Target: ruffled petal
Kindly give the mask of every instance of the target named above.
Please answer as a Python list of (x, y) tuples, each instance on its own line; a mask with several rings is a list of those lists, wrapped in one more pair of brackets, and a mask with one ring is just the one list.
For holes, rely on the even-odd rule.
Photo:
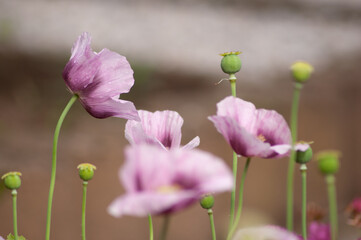
[(232, 240), (247, 240), (251, 239), (264, 240), (274, 240), (300, 240), (300, 239), (297, 235), (282, 228), (277, 226), (273, 226), (269, 225), (271, 226), (251, 227), (238, 230)]
[(197, 135), (197, 137), (193, 138), (190, 142), (183, 146), (182, 149), (192, 149), (198, 147), (200, 143), (200, 139)]
[(139, 121), (138, 113), (133, 103), (129, 101), (122, 100), (115, 97), (104, 99), (103, 101), (99, 101), (99, 99), (88, 98), (84, 98), (80, 97), (80, 100), (85, 109), (94, 117), (99, 118), (116, 117), (134, 120)]
[(275, 152), (270, 149), (270, 144), (264, 143), (255, 136), (246, 131), (245, 129), (239, 126), (237, 122), (232, 119), (228, 117), (216, 116), (212, 116), (207, 119), (212, 121), (218, 130), (236, 153), (245, 157), (262, 156), (267, 156), (271, 155)]

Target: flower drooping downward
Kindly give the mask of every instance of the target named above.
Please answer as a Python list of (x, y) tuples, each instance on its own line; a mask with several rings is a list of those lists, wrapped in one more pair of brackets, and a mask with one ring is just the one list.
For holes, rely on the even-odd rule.
[[(291, 148), (291, 135), (290, 130), (284, 118), (274, 110), (256, 109), (252, 103), (231, 96), (226, 98), (217, 104), (217, 115), (209, 117), (209, 118), (215, 125), (217, 129), (223, 136), (237, 154), (247, 157), (275, 158), (286, 156)], [(296, 149), (304, 149), (303, 152), (309, 147), (305, 146)]]
[(63, 72), (63, 77), (69, 90), (74, 94), (78, 95), (81, 103), (88, 112), (93, 116), (97, 118), (116, 117), (135, 120), (139, 119), (134, 103), (119, 99), (120, 94), (129, 92), (134, 83), (133, 71), (125, 57), (118, 54), (107, 49), (103, 49), (98, 54), (91, 49), (91, 36), (87, 33), (83, 33), (75, 43), (71, 51), (72, 55)]
[[(181, 128), (183, 124), (183, 119), (177, 112), (168, 110), (164, 111), (157, 111), (153, 113), (139, 109), (138, 113), (141, 120), (140, 122), (131, 120), (127, 121), (125, 129), (125, 136), (131, 144), (139, 144), (144, 143), (161, 146), (163, 148), (168, 149), (179, 148), (180, 146), (182, 133), (181, 132)], [(198, 136), (193, 139), (186, 145), (182, 148), (190, 149), (198, 146), (200, 141)]]
[(186, 149), (173, 149), (166, 151), (156, 146), (146, 145), (132, 145), (125, 150), (125, 164), (120, 170), (119, 175), (126, 191), (125, 195), (119, 197), (109, 206), (108, 211), (112, 216), (119, 217), (124, 215), (143, 216), (157, 214), (170, 213), (181, 209), (199, 200), (203, 194), (210, 193), (217, 193), (225, 191), (230, 191), (232, 188), (232, 173), (222, 160), (208, 153), (194, 149), (190, 150)]

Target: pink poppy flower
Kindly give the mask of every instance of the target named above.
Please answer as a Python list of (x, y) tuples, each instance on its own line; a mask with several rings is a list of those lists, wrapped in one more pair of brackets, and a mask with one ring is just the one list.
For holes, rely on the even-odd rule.
[(348, 214), (348, 224), (355, 227), (360, 228), (361, 228), (361, 197), (358, 197), (351, 202), (346, 209), (346, 213)]
[[(286, 156), (291, 148), (291, 135), (290, 130), (284, 118), (274, 110), (256, 109), (252, 103), (230, 96), (221, 101), (217, 105), (217, 115), (211, 116), (209, 118), (237, 154), (247, 157), (276, 158)], [(296, 150), (306, 151), (308, 147), (308, 144), (301, 144), (296, 146)]]
[[(181, 128), (183, 124), (183, 119), (177, 112), (168, 110), (164, 111), (157, 111), (153, 113), (139, 109), (138, 113), (141, 121), (128, 120), (125, 127), (125, 136), (131, 144), (139, 144), (144, 143), (156, 145), (160, 146), (165, 149), (171, 149), (180, 147), (182, 133), (181, 132)], [(191, 149), (198, 146), (200, 141), (198, 135), (182, 148)]]
[(299, 236), (280, 227), (276, 226), (269, 225), (269, 226), (254, 227), (246, 228), (238, 230), (233, 238), (233, 240), (247, 240), (251, 239), (264, 240), (296, 240), (300, 240)]
[(311, 222), (308, 227), (308, 240), (331, 240), (330, 230), (330, 226), (327, 224), (314, 221), (315, 222)]
[(148, 145), (133, 145), (126, 148), (125, 153), (125, 165), (120, 169), (119, 176), (124, 186), (126, 193), (114, 200), (108, 208), (108, 212), (113, 216), (118, 217), (125, 215), (142, 216), (170, 213), (180, 210), (193, 203), (198, 201), (204, 194), (228, 191), (232, 190), (232, 173), (222, 160), (208, 153), (194, 149), (173, 149), (166, 151), (156, 146)]
[(91, 36), (87, 33), (83, 33), (75, 43), (71, 51), (71, 56), (69, 62), (67, 63), (63, 72), (63, 77), (68, 88), (72, 93), (78, 95), (81, 103), (88, 112), (93, 116), (97, 118), (104, 118), (113, 116), (123, 118), (135, 120), (140, 120), (135, 107), (132, 102), (119, 99), (119, 95), (123, 93), (127, 93), (134, 84), (133, 71), (125, 57), (118, 54), (107, 49), (103, 49), (98, 54), (91, 49)]

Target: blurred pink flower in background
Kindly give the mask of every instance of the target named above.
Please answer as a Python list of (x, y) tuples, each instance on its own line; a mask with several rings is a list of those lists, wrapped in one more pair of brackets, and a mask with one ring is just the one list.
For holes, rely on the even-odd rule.
[(331, 240), (330, 229), (330, 228), (329, 224), (322, 223), (314, 221), (315, 222), (311, 222), (308, 227), (308, 240)]
[[(214, 124), (217, 129), (224, 137), (236, 153), (242, 156), (248, 157), (277, 158), (287, 155), (291, 147), (291, 135), (290, 130), (284, 118), (274, 110), (256, 109), (252, 103), (231, 96), (225, 98), (217, 104), (217, 115), (211, 116), (209, 118)], [(303, 144), (295, 148), (303, 151), (307, 149), (309, 145)]]
[(299, 236), (280, 227), (276, 226), (268, 225), (270, 226), (251, 227), (238, 230), (233, 238), (233, 240), (285, 240), (300, 240)]
[(123, 118), (135, 120), (140, 120), (135, 107), (132, 102), (119, 99), (119, 95), (123, 93), (127, 93), (134, 84), (133, 71), (125, 57), (118, 54), (107, 49), (103, 49), (98, 54), (91, 49), (91, 36), (87, 33), (83, 33), (78, 39), (71, 50), (72, 54), (68, 63), (67, 63), (63, 72), (63, 77), (69, 90), (74, 94), (78, 95), (81, 103), (88, 112), (93, 116), (97, 118), (104, 118), (113, 116)]
[(348, 224), (355, 227), (360, 228), (361, 228), (361, 197), (354, 199), (348, 206), (346, 209), (346, 213), (347, 213), (349, 218), (348, 220)]
[[(140, 110), (139, 109), (138, 113), (141, 120), (140, 122), (132, 120), (128, 120), (126, 124), (125, 131), (125, 136), (131, 144), (139, 144), (144, 143), (157, 145), (163, 148), (168, 149), (179, 148), (181, 143), (181, 128), (183, 124), (183, 119), (177, 112), (168, 110), (162, 111), (157, 111), (153, 113), (148, 111)], [(191, 149), (198, 146), (200, 141), (198, 135), (182, 148)]]
[(119, 217), (123, 215), (146, 216), (149, 214), (156, 214), (171, 213), (181, 209), (199, 200), (204, 194), (228, 191), (232, 190), (232, 173), (221, 159), (206, 152), (194, 149), (190, 150), (186, 149), (173, 149), (166, 151), (156, 146), (148, 145), (134, 145), (126, 148), (125, 153), (125, 165), (120, 169), (119, 176), (127, 193), (113, 201), (107, 210), (112, 216)]

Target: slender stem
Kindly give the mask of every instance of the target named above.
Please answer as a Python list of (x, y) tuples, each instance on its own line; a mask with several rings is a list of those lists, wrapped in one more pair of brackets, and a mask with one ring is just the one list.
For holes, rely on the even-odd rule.
[(164, 220), (161, 232), (161, 236), (160, 240), (165, 240), (168, 232), (169, 224), (170, 220), (170, 216), (171, 215), (167, 214), (164, 216)]
[(293, 147), (296, 141), (297, 137), (297, 128), (298, 114), (298, 110), (300, 95), (300, 91), (302, 88), (302, 84), (300, 83), (295, 83), (293, 98), (291, 113), (291, 124), (292, 144), (291, 153), (290, 155), (288, 172), (287, 185), (287, 229), (290, 231), (294, 230), (293, 229), (293, 191), (294, 179), (295, 157), (296, 155), (294, 150)]
[(18, 236), (17, 221), (17, 190), (15, 189), (13, 190), (12, 191), (13, 208), (13, 220), (14, 234), (15, 240), (18, 240)]
[(55, 129), (54, 136), (53, 144), (52, 161), (52, 165), (51, 176), (49, 194), (47, 212), (46, 231), (46, 235), (45, 239), (48, 240), (50, 239), (50, 235), (51, 215), (52, 205), (54, 190), (56, 174), (56, 168), (57, 148), (58, 138), (63, 121), (71, 107), (77, 99), (78, 97), (77, 95), (73, 95), (64, 109), (59, 119)]
[(249, 166), (251, 159), (252, 158), (247, 158), (243, 171), (240, 184), (239, 195), (236, 217), (231, 229), (228, 234), (227, 239), (228, 240), (230, 240), (232, 236), (238, 225), (242, 210), (243, 202), (243, 196), (244, 184), (246, 176)]
[(337, 240), (338, 230), (337, 228), (338, 224), (337, 204), (336, 193), (335, 183), (335, 179), (334, 175), (331, 174), (326, 176), (326, 180), (328, 189), (329, 207), (330, 218), (331, 232), (331, 240)]
[[(233, 154), (233, 167), (232, 165), (233, 173), (233, 188), (231, 194), (231, 198), (230, 215), (229, 228), (228, 230), (230, 231), (234, 221), (235, 208), (236, 194), (237, 174), (237, 166), (238, 158), (236, 153), (234, 151)], [(230, 75), (230, 80), (232, 96), (235, 97), (236, 97), (236, 78), (234, 74), (231, 77)]]
[(82, 210), (82, 240), (85, 240), (86, 238), (85, 226), (86, 214), (86, 201), (87, 187), (88, 183), (89, 182), (85, 181), (83, 183), (83, 193)]
[(304, 240), (307, 240), (307, 168), (306, 164), (302, 164), (300, 167), (301, 174), (302, 178), (302, 236)]
[(153, 240), (154, 236), (153, 238), (153, 226), (151, 214), (148, 214), (149, 228), (150, 240)]
[(216, 234), (214, 222), (213, 216), (213, 212), (212, 209), (208, 209), (208, 213), (210, 220), (211, 229), (212, 233), (212, 240), (216, 240)]

